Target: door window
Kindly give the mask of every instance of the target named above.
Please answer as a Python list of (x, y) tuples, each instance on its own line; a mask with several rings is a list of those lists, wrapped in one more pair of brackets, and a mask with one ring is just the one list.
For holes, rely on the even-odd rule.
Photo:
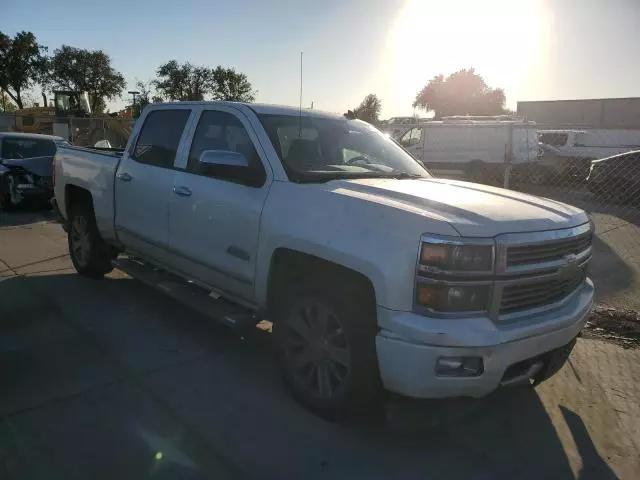
[(173, 168), (174, 163), (180, 139), (190, 114), (190, 110), (169, 109), (153, 111), (146, 117), (132, 154), (131, 158), (138, 162), (165, 168)]
[(401, 138), (400, 142), (402, 146), (406, 147), (410, 147), (416, 145), (422, 144), (422, 136), (423, 128), (413, 128), (405, 133)]
[[(265, 175), (264, 169), (250, 136), (240, 120), (234, 115), (227, 112), (211, 110), (207, 110), (202, 113), (195, 132), (190, 151), (186, 170), (191, 173), (202, 174), (199, 160), (202, 153), (207, 150), (216, 150), (221, 152), (230, 152), (242, 154), (247, 160), (249, 164), (248, 169), (252, 169), (258, 172), (263, 176)], [(219, 169), (220, 175), (215, 174), (208, 174), (211, 176), (232, 181), (234, 175), (225, 175), (223, 168)]]

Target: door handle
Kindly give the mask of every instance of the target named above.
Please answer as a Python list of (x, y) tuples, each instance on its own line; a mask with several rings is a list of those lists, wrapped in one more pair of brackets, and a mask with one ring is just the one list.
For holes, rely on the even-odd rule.
[(128, 182), (132, 180), (134, 178), (127, 172), (121, 172), (116, 174), (116, 178), (120, 179), (119, 180)]
[(192, 192), (191, 191), (188, 187), (182, 186), (174, 186), (173, 188), (173, 192), (178, 195), (183, 196), (191, 196)]

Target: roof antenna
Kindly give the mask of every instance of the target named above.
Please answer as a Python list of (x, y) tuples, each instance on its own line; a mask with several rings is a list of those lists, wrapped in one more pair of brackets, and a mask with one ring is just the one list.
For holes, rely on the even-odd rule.
[(303, 76), (302, 78), (303, 72), (302, 68), (303, 66), (303, 53), (301, 50), (300, 55), (300, 88), (299, 109), (299, 137), (301, 137), (301, 133), (302, 113), (302, 92), (303, 92), (302, 88)]

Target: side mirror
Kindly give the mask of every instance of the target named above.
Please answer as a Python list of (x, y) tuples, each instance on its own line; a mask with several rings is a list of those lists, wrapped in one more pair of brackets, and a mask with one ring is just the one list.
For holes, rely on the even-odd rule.
[(253, 187), (259, 187), (263, 185), (266, 177), (264, 170), (251, 165), (246, 156), (239, 152), (224, 150), (206, 150), (201, 153), (199, 160), (199, 172), (204, 175), (210, 176), (227, 180)]
[(244, 167), (249, 167), (249, 160), (242, 154), (237, 152), (224, 150), (206, 150), (201, 153), (200, 158), (199, 158), (201, 169), (205, 169), (211, 167), (235, 167), (239, 168)]

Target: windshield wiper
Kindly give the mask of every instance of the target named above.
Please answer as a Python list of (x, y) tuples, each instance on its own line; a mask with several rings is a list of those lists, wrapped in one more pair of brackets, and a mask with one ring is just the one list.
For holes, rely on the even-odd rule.
[[(396, 173), (388, 174), (388, 178), (403, 179), (415, 179), (428, 178), (424, 176), (419, 174), (412, 174), (404, 172), (400, 172), (402, 173)], [(385, 175), (386, 179), (387, 175)]]

